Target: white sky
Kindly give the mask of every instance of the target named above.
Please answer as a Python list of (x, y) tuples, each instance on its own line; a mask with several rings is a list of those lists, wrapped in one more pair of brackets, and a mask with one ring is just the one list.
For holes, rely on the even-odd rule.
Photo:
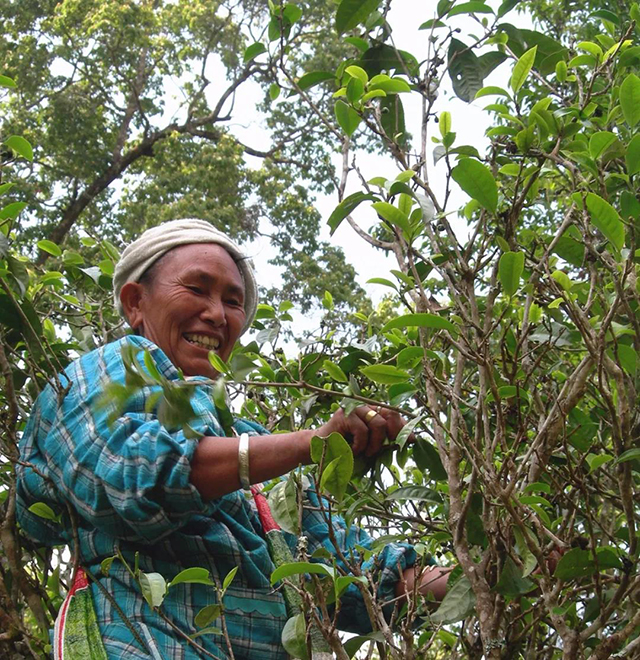
[[(353, 264), (358, 274), (358, 282), (377, 303), (388, 290), (385, 286), (365, 283), (372, 277), (387, 277), (394, 281), (388, 270), (398, 267), (395, 260), (372, 248), (356, 234), (345, 220), (332, 238), (325, 221), (338, 203), (337, 194), (316, 197), (316, 205), (323, 215), (322, 238), (342, 247), (349, 262)], [(456, 144), (473, 144), (482, 154), (489, 143), (483, 134), (489, 124), (489, 115), (482, 109), (493, 100), (488, 96), (468, 105), (452, 94), (449, 77), (444, 75), (435, 109), (437, 114), (447, 109), (452, 115), (452, 131), (457, 133)], [(389, 18), (395, 43), (399, 47), (410, 52), (420, 61), (427, 58), (427, 31), (418, 31), (419, 24), (433, 17), (424, 5), (435, 7), (435, 3), (419, 3), (414, 0), (394, 0)], [(229, 127), (245, 144), (265, 149), (269, 147), (268, 131), (263, 120), (255, 110), (256, 103), (262, 100), (262, 92), (257, 84), (248, 83), (242, 86), (237, 95), (235, 103), (236, 120)], [(254, 259), (261, 283), (271, 285), (278, 281), (280, 271), (267, 263), (272, 250), (267, 238), (246, 246)], [(395, 179), (398, 170), (390, 157), (360, 154), (358, 163), (367, 179), (377, 175)], [(417, 94), (403, 94), (407, 130), (415, 136), (420, 134), (420, 100)], [(429, 180), (437, 196), (443, 197), (446, 167), (443, 159), (435, 166), (429, 158)], [(504, 63), (485, 81), (485, 85), (499, 85), (507, 88), (512, 65)], [(374, 225), (376, 218), (368, 204), (363, 203), (352, 216), (365, 228)], [(462, 30), (460, 37), (465, 41), (465, 35), (480, 27), (469, 18), (460, 16), (455, 18)], [(456, 188), (448, 208), (464, 205), (469, 199)], [(301, 329), (300, 324), (310, 330), (320, 319), (303, 319), (299, 314), (296, 318), (296, 335)], [(347, 190), (347, 194), (360, 189), (357, 177), (353, 172)], [(513, 12), (507, 17), (509, 21), (521, 24), (528, 19)], [(437, 123), (430, 125), (430, 135), (440, 136)], [(464, 232), (464, 225), (461, 220), (455, 226), (457, 231)], [(336, 165), (340, 166), (340, 159), (336, 156)], [(437, 146), (429, 140), (430, 148)], [(480, 34), (481, 28), (474, 31)]]

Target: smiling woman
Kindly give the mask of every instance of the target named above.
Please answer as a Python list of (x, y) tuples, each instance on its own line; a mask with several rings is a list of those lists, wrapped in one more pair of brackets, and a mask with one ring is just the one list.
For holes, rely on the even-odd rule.
[(214, 350), (223, 360), (227, 360), (246, 322), (245, 302), (245, 286), (239, 270), (230, 254), (221, 245), (200, 243), (179, 246), (172, 249), (152, 269), (153, 273), (142, 282), (128, 282), (121, 288), (120, 299), (126, 316), (133, 329), (162, 348), (173, 364), (189, 376), (202, 375), (214, 377), (216, 373), (208, 359), (209, 350)]
[[(270, 586), (274, 564), (256, 506), (243, 490), (310, 462), (310, 438), (339, 432), (351, 442), (354, 453), (376, 454), (386, 438), (395, 439), (405, 422), (397, 413), (360, 406), (347, 416), (341, 409), (318, 429), (273, 435), (249, 420), (235, 419), (231, 438), (222, 428), (213, 403), (211, 380), (217, 376), (207, 357), (211, 349), (226, 361), (239, 337), (251, 324), (256, 310), (257, 288), (251, 264), (232, 241), (203, 220), (177, 220), (149, 230), (125, 250), (113, 278), (118, 305), (135, 333), (78, 358), (64, 373), (70, 385), (62, 398), (49, 386), (39, 397), (20, 445), (22, 461), (18, 468), (18, 513), (23, 530), (41, 545), (72, 544), (78, 557), (76, 580), (56, 625), (56, 657), (109, 658), (192, 658), (201, 657), (274, 660), (287, 658), (280, 638), (287, 616), (283, 594)], [(147, 350), (155, 369), (171, 381), (185, 376), (197, 382), (191, 401), (196, 416), (190, 425), (195, 434), (166, 427), (158, 420), (158, 387), (147, 386), (125, 403), (125, 410), (115, 422), (99, 403), (108, 384), (128, 382), (121, 350), (126, 347), (137, 352)], [(189, 567), (205, 567), (218, 583), (234, 568), (238, 571), (224, 598), (226, 635), (210, 634), (193, 639), (197, 612), (216, 603), (216, 590), (204, 583), (173, 585), (159, 610), (146, 602), (139, 575), (161, 574), (167, 582)], [(346, 569), (341, 559), (371, 545), (367, 534), (337, 518), (327, 521), (319, 511), (316, 493), (307, 490), (306, 498), (317, 504), (304, 509), (303, 528), (310, 554), (322, 546), (334, 553), (337, 564)], [(389, 602), (413, 586), (414, 549), (405, 544), (392, 544), (362, 566), (374, 571), (380, 601)], [(370, 622), (359, 591), (353, 584), (344, 595), (338, 623), (346, 630), (366, 633)], [(447, 572), (436, 568), (422, 585), (441, 598)], [(59, 517), (46, 521), (28, 509), (36, 502), (45, 502)], [(94, 604), (73, 609), (76, 589)], [(292, 550), (298, 540), (291, 534), (283, 538)], [(68, 625), (70, 611), (78, 614), (74, 626)], [(110, 562), (107, 576), (102, 571), (103, 561)], [(126, 567), (137, 565), (140, 574)]]

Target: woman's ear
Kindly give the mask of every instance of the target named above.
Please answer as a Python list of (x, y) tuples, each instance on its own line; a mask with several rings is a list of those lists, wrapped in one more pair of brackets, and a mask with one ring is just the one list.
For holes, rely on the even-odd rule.
[(143, 285), (138, 282), (128, 282), (122, 286), (120, 293), (120, 300), (127, 320), (132, 329), (138, 331), (143, 325), (144, 316), (141, 304), (143, 295)]

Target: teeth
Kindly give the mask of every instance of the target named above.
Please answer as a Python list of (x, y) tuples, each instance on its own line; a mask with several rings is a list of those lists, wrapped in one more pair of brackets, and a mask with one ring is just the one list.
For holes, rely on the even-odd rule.
[(210, 349), (216, 349), (219, 347), (220, 343), (218, 339), (198, 334), (185, 334), (184, 336), (186, 340), (193, 344), (194, 344)]

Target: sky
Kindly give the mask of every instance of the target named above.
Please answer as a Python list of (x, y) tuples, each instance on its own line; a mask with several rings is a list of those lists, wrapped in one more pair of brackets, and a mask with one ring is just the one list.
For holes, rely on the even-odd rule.
[[(345, 221), (331, 238), (325, 221), (338, 203), (337, 194), (316, 196), (316, 204), (323, 217), (322, 238), (340, 246), (344, 251), (348, 262), (353, 264), (358, 274), (358, 281), (376, 304), (389, 289), (378, 284), (367, 284), (367, 280), (374, 277), (388, 277), (389, 270), (397, 267), (395, 260), (374, 249), (361, 239)], [(489, 144), (483, 133), (489, 124), (489, 114), (482, 109), (492, 100), (485, 97), (468, 104), (455, 97), (446, 74), (438, 91), (437, 113), (448, 110), (452, 118), (452, 129), (457, 135), (456, 144), (472, 144), (482, 153)], [(436, 4), (414, 0), (393, 0), (389, 18), (395, 43), (412, 54), (420, 61), (426, 58), (428, 31), (418, 29), (419, 25), (433, 16)], [(269, 136), (264, 121), (255, 110), (255, 105), (263, 99), (263, 93), (257, 84), (243, 85), (235, 101), (236, 120), (229, 126), (242, 142), (256, 148), (269, 148)], [(279, 270), (267, 263), (272, 249), (267, 238), (248, 245), (247, 250), (253, 257), (261, 281), (270, 285), (279, 279)], [(367, 154), (359, 156), (358, 161), (365, 177), (382, 176), (393, 179), (399, 171), (390, 157)], [(418, 95), (407, 94), (403, 96), (407, 128), (414, 135), (420, 135), (420, 102)], [(429, 180), (437, 196), (441, 196), (444, 189), (446, 168), (444, 160), (435, 165), (429, 160)], [(512, 66), (506, 62), (485, 80), (485, 85), (507, 86)], [(374, 211), (364, 203), (352, 216), (365, 229), (376, 222)], [(462, 38), (477, 26), (470, 18), (461, 16), (454, 19), (462, 30)], [(450, 208), (461, 207), (469, 200), (453, 183), (454, 187)], [(358, 177), (353, 172), (345, 194), (360, 190)], [(314, 318), (307, 319), (297, 316), (296, 329), (302, 324), (310, 329), (318, 320)], [(465, 229), (464, 221), (454, 219), (453, 224), (455, 230), (463, 236)], [(522, 24), (527, 19), (512, 12), (508, 17), (511, 22)], [(440, 136), (437, 125), (433, 122), (430, 126), (430, 135)], [(340, 167), (340, 159), (336, 156), (336, 165)], [(429, 141), (431, 150), (437, 145)]]

